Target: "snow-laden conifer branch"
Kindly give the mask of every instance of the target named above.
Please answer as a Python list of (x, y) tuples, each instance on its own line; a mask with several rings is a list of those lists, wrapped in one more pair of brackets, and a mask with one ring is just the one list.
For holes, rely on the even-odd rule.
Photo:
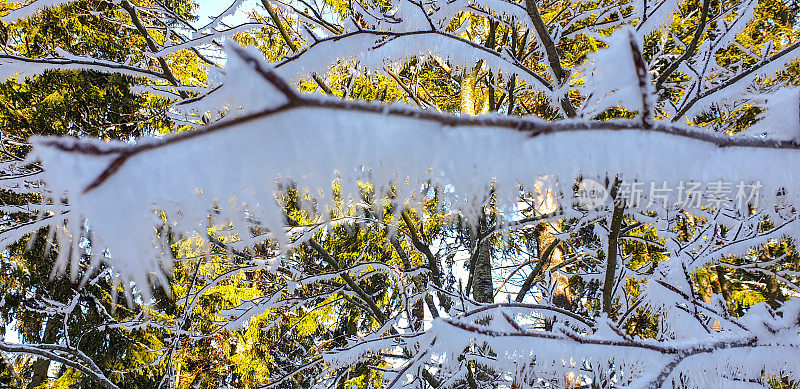
[(75, 0), (36, 0), (31, 3), (11, 11), (0, 18), (1, 21), (9, 23), (32, 16), (43, 9), (56, 7), (70, 3)]
[(71, 56), (66, 58), (59, 57), (45, 58), (31, 58), (7, 54), (0, 54), (0, 60), (2, 64), (2, 69), (0, 69), (0, 79), (4, 80), (12, 77), (15, 75), (34, 76), (49, 70), (91, 70), (112, 73), (130, 75), (136, 77), (144, 77), (153, 80), (163, 80), (168, 79), (163, 73), (144, 68), (124, 64), (116, 62), (99, 60), (88, 57)]
[[(679, 109), (672, 120), (676, 122), (684, 118), (692, 112), (697, 110), (698, 104), (707, 101), (714, 101), (715, 95), (723, 95), (728, 96), (733, 95), (737, 92), (744, 91), (758, 76), (770, 75), (778, 69), (788, 63), (797, 59), (797, 56), (800, 51), (800, 41), (790, 45), (778, 52), (758, 62), (729, 78), (705, 90), (701, 90), (693, 86), (691, 93), (687, 93), (686, 98), (678, 105)], [(706, 108), (710, 103), (703, 103), (701, 107)]]
[[(451, 319), (442, 319), (443, 322), (466, 331), (485, 336), (496, 337), (527, 337), (560, 342), (573, 341), (581, 344), (605, 346), (652, 351), (662, 354), (674, 354), (682, 359), (697, 353), (709, 353), (717, 350), (729, 348), (754, 347), (758, 345), (758, 338), (752, 335), (715, 341), (698, 340), (681, 344), (662, 343), (649, 341), (636, 341), (628, 339), (604, 339), (582, 336), (565, 327), (559, 328), (558, 332), (552, 332), (530, 331), (526, 330), (507, 314), (501, 311), (502, 316), (509, 322), (516, 331), (498, 331), (482, 326)], [(643, 386), (648, 387), (661, 387), (666, 376), (658, 375), (661, 380), (656, 383)], [(796, 344), (776, 344), (773, 346), (784, 347), (796, 347)]]
[[(336, 35), (313, 42), (310, 46), (294, 56), (288, 58), (276, 66), (285, 77), (294, 77), (307, 72), (323, 70), (334, 61), (356, 58), (369, 69), (381, 69), (384, 61), (396, 60), (428, 53), (451, 59), (455, 63), (460, 64), (468, 62), (463, 55), (468, 53), (470, 60), (482, 59), (488, 63), (490, 67), (510, 73), (515, 73), (538, 89), (549, 92), (555, 88), (543, 77), (514, 59), (476, 43), (440, 30), (392, 31), (358, 30), (339, 35)], [(321, 53), (325, 53), (321, 59)]]
[(0, 340), (0, 351), (16, 354), (37, 356), (46, 358), (77, 370), (98, 381), (103, 386), (108, 389), (118, 389), (119, 387), (102, 372), (92, 360), (79, 350), (55, 344), (13, 344)]

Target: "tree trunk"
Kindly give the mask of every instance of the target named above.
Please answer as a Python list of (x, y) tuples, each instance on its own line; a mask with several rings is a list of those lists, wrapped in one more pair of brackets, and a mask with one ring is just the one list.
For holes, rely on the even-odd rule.
[(465, 74), (461, 81), (461, 88), (459, 93), (460, 101), (460, 108), (461, 112), (471, 116), (482, 114), (488, 112), (488, 98), (481, 98), (477, 85), (478, 79), (483, 62), (479, 61), (471, 72)]
[(785, 301), (785, 297), (781, 289), (776, 277), (773, 275), (766, 275), (766, 285), (765, 296), (769, 305), (774, 309), (780, 308), (782, 302)]
[[(606, 272), (603, 287), (603, 310), (610, 318), (613, 313), (613, 304), (614, 286), (616, 282), (616, 274), (618, 254), (618, 246), (619, 234), (621, 229), (625, 206), (625, 200), (616, 200), (616, 193), (611, 196), (614, 200), (614, 204), (608, 239)], [(615, 187), (611, 192), (616, 192), (620, 182), (616, 180)]]
[[(482, 215), (472, 238), (473, 246), (475, 251), (471, 257), (474, 261), (470, 264), (468, 291), (471, 287), (473, 298), (479, 302), (493, 302), (493, 292), (491, 260), (491, 246), (487, 239), (478, 241), (481, 234), (485, 229), (485, 215)], [(469, 74), (465, 74), (461, 81), (461, 89), (459, 95), (461, 112), (470, 115), (485, 113), (487, 102), (480, 98), (477, 88), (478, 77), (483, 61), (479, 61)]]
[[(555, 284), (554, 292), (552, 298), (554, 304), (559, 307), (570, 310), (572, 294), (570, 290), (568, 277), (562, 272), (556, 270), (551, 273)], [(561, 233), (563, 227), (561, 221), (551, 221), (542, 223), (537, 230), (537, 240), (538, 252), (540, 256), (547, 251), (547, 248), (556, 241), (556, 234)], [(537, 211), (541, 214), (550, 214), (558, 211), (558, 205), (557, 200), (552, 188), (546, 187), (545, 182), (539, 181), (534, 186), (537, 197)], [(557, 244), (550, 255), (548, 270), (557, 268), (564, 260), (563, 251)]]
[[(46, 382), (48, 378), (48, 373), (51, 361), (48, 359), (40, 357), (33, 363), (32, 368), (33, 374), (30, 382), (27, 387), (29, 389), (37, 388)], [(49, 318), (45, 327), (44, 335), (42, 339), (42, 343), (47, 344), (55, 342), (58, 331), (59, 324), (54, 318)]]
[(474, 258), (473, 274), (471, 274), (473, 281), (473, 298), (478, 302), (482, 302), (489, 303), (493, 302), (493, 290), (491, 256), (491, 244), (488, 238), (478, 241), (481, 231), (485, 231), (485, 217), (483, 217), (476, 232), (474, 241), (476, 241), (475, 248), (476, 252)]
[(734, 305), (731, 299), (730, 292), (730, 288), (725, 276), (725, 271), (722, 265), (717, 265), (716, 268), (717, 279), (719, 284), (720, 290), (726, 305), (727, 310), (730, 315), (734, 315)]

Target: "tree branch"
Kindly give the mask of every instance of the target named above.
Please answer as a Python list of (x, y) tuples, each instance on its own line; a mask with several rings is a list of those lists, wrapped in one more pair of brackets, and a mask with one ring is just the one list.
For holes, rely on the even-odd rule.
[(682, 104), (680, 109), (670, 121), (676, 122), (685, 116), (693, 106), (700, 101), (705, 99), (733, 85), (749, 76), (753, 75), (761, 69), (790, 54), (800, 48), (800, 40), (765, 60), (762, 61), (744, 71), (712, 88), (698, 94), (690, 100)]
[(691, 57), (696, 51), (700, 40), (705, 29), (711, 0), (704, 0), (699, 21), (698, 26), (690, 43), (685, 52), (677, 59), (671, 62), (658, 78), (655, 85), (655, 89), (659, 91), (663, 84), (669, 77), (679, 66), (684, 61)]
[(516, 302), (521, 303), (533, 284), (536, 277), (539, 275), (551, 256), (557, 246), (560, 242), (557, 238), (545, 248), (533, 270), (529, 274), (522, 285), (515, 299)]
[[(442, 289), (443, 285), (441, 279), (441, 272), (439, 268), (437, 259), (428, 246), (420, 240), (418, 232), (407, 211), (403, 210), (401, 213), (401, 217), (402, 217), (409, 230), (409, 235), (415, 248), (425, 255), (427, 259), (427, 266), (432, 274), (432, 280), (436, 286)], [(439, 298), (440, 303), (447, 312), (450, 308), (451, 304), (448, 297), (440, 293)]]
[[(544, 47), (546, 56), (554, 75), (557, 79), (558, 84), (561, 85), (566, 82), (569, 75), (563, 68), (561, 64), (560, 59), (555, 43), (550, 35), (548, 30), (540, 14), (535, 0), (526, 0), (526, 8), (527, 12), (530, 17), (540, 41)], [(560, 100), (561, 105), (568, 117), (572, 118), (578, 116), (569, 98), (569, 91)]]
[(308, 244), (317, 251), (328, 264), (336, 271), (340, 271), (340, 275), (347, 284), (369, 307), (377, 319), (383, 324), (387, 322), (387, 318), (374, 301), (350, 276), (346, 271), (341, 271), (341, 268), (337, 260), (330, 255), (322, 246), (313, 239), (309, 239)]
[(21, 345), (12, 344), (0, 341), (0, 350), (11, 353), (24, 354), (33, 355), (51, 360), (73, 368), (97, 380), (105, 387), (109, 389), (119, 389), (119, 387), (106, 377), (102, 372), (83, 365), (68, 358), (59, 355), (52, 351), (42, 348), (50, 345), (43, 345), (29, 344)]
[[(120, 6), (127, 11), (131, 18), (132, 22), (141, 35), (143, 36), (150, 51), (155, 54), (159, 51), (155, 42), (139, 18), (135, 7), (127, 0), (122, 0)], [(175, 86), (180, 86), (180, 83), (174, 75), (171, 69), (164, 58), (160, 56), (155, 56), (162, 69), (165, 79)], [(180, 96), (183, 98), (187, 98), (190, 96), (184, 91), (179, 91)]]
[[(280, 34), (294, 54), (301, 50), (292, 39), (281, 20), (277, 12), (268, 0), (262, 0), (261, 3), (265, 7), (273, 22), (277, 27)], [(332, 95), (333, 93), (329, 86), (319, 77), (317, 73), (313, 73), (312, 77), (315, 81), (325, 93)]]
[(287, 59), (275, 67), (280, 68), (297, 61), (319, 44), (330, 42), (339, 42), (345, 39), (367, 35), (372, 35), (378, 38), (389, 38), (380, 42), (376, 41), (376, 46), (367, 49), (369, 50), (376, 49), (394, 39), (403, 38), (414, 39), (415, 37), (434, 36), (442, 37), (464, 45), (493, 57), (512, 66), (522, 74), (526, 75), (540, 83), (540, 87), (544, 88), (548, 92), (552, 92), (553, 88), (545, 78), (527, 67), (519, 63), (516, 59), (510, 60), (496, 51), (489, 49), (482, 45), (449, 33), (437, 30), (433, 31), (429, 30), (398, 32), (392, 31), (363, 30), (355, 31), (318, 40), (294, 56)]
[[(149, 142), (126, 145), (99, 146), (93, 143), (81, 142), (55, 138), (40, 140), (40, 145), (50, 147), (63, 151), (96, 156), (113, 155), (117, 156), (97, 178), (84, 189), (85, 194), (103, 183), (112, 175), (130, 158), (141, 153), (209, 134), (226, 130), (241, 124), (246, 123), (300, 107), (314, 107), (353, 112), (372, 113), (438, 123), (442, 129), (450, 127), (475, 127), (507, 129), (527, 133), (530, 138), (556, 133), (592, 131), (643, 131), (641, 120), (589, 121), (575, 121), (567, 120), (548, 122), (517, 117), (493, 116), (458, 116), (400, 106), (373, 104), (329, 98), (325, 96), (298, 94), (294, 88), (273, 70), (262, 67), (257, 59), (251, 58), (243, 50), (235, 49), (234, 52), (247, 60), (266, 80), (290, 100), (284, 105), (251, 114), (212, 124), (200, 130), (181, 133)], [(800, 144), (790, 140), (780, 141), (759, 138), (733, 137), (674, 124), (661, 122), (656, 122), (648, 132), (695, 140), (700, 142), (712, 144), (722, 148), (728, 147), (785, 150), (800, 150)]]
[(164, 79), (168, 79), (165, 74), (148, 69), (107, 61), (95, 60), (88, 58), (80, 58), (76, 57), (66, 58), (29, 58), (20, 56), (5, 54), (0, 54), (0, 60), (17, 61), (25, 63), (43, 65), (54, 65), (53, 68), (79, 69), (111, 72), (116, 71), (122, 74), (129, 74), (135, 77), (145, 77), (152, 76)]
[(642, 107), (640, 114), (643, 128), (648, 129), (652, 128), (653, 124), (651, 96), (650, 87), (649, 83), (650, 79), (648, 72), (647, 67), (643, 58), (641, 50), (638, 45), (637, 39), (632, 30), (629, 33), (629, 43), (637, 76), (638, 86), (640, 91)]

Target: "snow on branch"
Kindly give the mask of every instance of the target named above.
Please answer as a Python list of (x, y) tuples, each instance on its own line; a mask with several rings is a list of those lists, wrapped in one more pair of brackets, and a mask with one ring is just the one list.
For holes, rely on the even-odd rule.
[(248, 31), (263, 27), (262, 23), (245, 23), (222, 30), (215, 30), (211, 33), (195, 34), (201, 36), (194, 37), (182, 43), (166, 47), (165, 47), (154, 53), (157, 56), (163, 56), (187, 49), (193, 48), (211, 43), (218, 39), (229, 37), (239, 33)]
[(371, 70), (383, 68), (384, 63), (422, 55), (439, 55), (458, 65), (472, 64), (477, 60), (484, 60), (490, 68), (503, 71), (509, 74), (516, 74), (535, 88), (548, 92), (553, 89), (550, 83), (540, 75), (526, 67), (519, 64), (515, 59), (463, 38), (438, 30), (423, 30), (395, 32), (391, 31), (359, 30), (323, 39), (313, 43), (306, 49), (276, 66), (285, 77), (294, 77), (306, 73), (325, 69), (335, 61), (340, 61), (352, 58), (358, 60), (360, 64)]
[(590, 116), (596, 115), (611, 107), (621, 106), (640, 112), (643, 127), (648, 128), (652, 127), (652, 114), (654, 99), (652, 95), (650, 75), (641, 53), (641, 44), (633, 28), (626, 27), (619, 30), (609, 38), (607, 49), (591, 54), (583, 66), (586, 80), (582, 89), (588, 97), (584, 103), (584, 114)]
[(17, 354), (29, 355), (46, 358), (51, 360), (73, 368), (88, 376), (93, 378), (99, 382), (107, 389), (119, 389), (117, 385), (103, 374), (99, 367), (89, 358), (79, 350), (60, 345), (52, 344), (16, 344), (10, 343), (0, 340), (0, 351)]
[(136, 77), (144, 77), (153, 80), (161, 80), (166, 79), (165, 74), (148, 69), (122, 64), (117, 62), (100, 60), (89, 57), (85, 57), (69, 55), (65, 51), (61, 51), (62, 57), (40, 58), (31, 58), (6, 54), (0, 54), (0, 79), (5, 80), (20, 75), (28, 77), (40, 74), (49, 70), (93, 70), (108, 73), (124, 74)]
[[(44, 162), (46, 183), (53, 192), (69, 198), (68, 232), (61, 239), (78, 240), (84, 219), (88, 221), (95, 246), (109, 249), (106, 259), (133, 282), (148, 284), (148, 275), (170, 265), (171, 258), (153, 235), (163, 214), (187, 233), (202, 232), (208, 212), (214, 207), (226, 218), (244, 226), (256, 221), (279, 237), (286, 219), (274, 197), (275, 179), (290, 179), (320, 195), (320, 205), (331, 205), (330, 182), (340, 180), (344, 198), (358, 199), (358, 182), (371, 182), (382, 195), (394, 190), (396, 204), (421, 202), (419, 190), (428, 182), (453, 189), (445, 195), (459, 212), (475, 215), (481, 196), (492, 184), (503, 208), (509, 209), (516, 201), (520, 185), (529, 186), (538, 175), (553, 175), (568, 180), (579, 175), (603, 177), (610, 172), (632, 179), (675, 181), (690, 178), (700, 180), (759, 180), (766, 189), (761, 193), (775, 193), (781, 188), (788, 189), (794, 201), (800, 192), (793, 176), (781, 174), (784, 166), (800, 164), (800, 146), (796, 142), (722, 136), (689, 127), (656, 122), (647, 130), (640, 120), (596, 121), (568, 120), (553, 122), (499, 116), (477, 117), (453, 116), (399, 106), (370, 104), (299, 93), (267, 64), (242, 49), (233, 47), (229, 54), (241, 57), (241, 67), (227, 70), (229, 75), (269, 94), (265, 110), (220, 122), (197, 131), (130, 144), (59, 138), (34, 138), (34, 157)], [(759, 159), (759, 165), (741, 165), (737, 161)], [(694, 156), (705, 155), (701, 163)]]
[(796, 60), (800, 54), (800, 42), (797, 42), (768, 57), (767, 57), (727, 79), (708, 85), (706, 89), (693, 88), (692, 93), (688, 93), (678, 106), (678, 111), (673, 117), (674, 122), (698, 114), (716, 102), (729, 100), (741, 97), (757, 78), (772, 75), (792, 61)]
[(36, 0), (31, 3), (11, 11), (7, 14), (1, 17), (0, 20), (7, 23), (11, 23), (17, 20), (29, 17), (46, 8), (51, 8), (60, 6), (71, 2), (75, 0)]
[[(57, 271), (88, 275), (98, 266), (125, 289), (129, 303), (149, 303), (152, 283), (173, 291), (186, 316), (134, 317), (104, 328), (156, 328), (168, 338), (153, 365), (172, 358), (185, 334), (196, 340), (243, 328), (254, 318), (266, 320), (260, 331), (283, 326), (282, 320), (335, 308), (350, 313), (360, 328), (328, 346), (312, 347), (276, 368), (268, 387), (280, 387), (300, 373), (320, 387), (337, 387), (354, 365), (378, 365), (388, 387), (480, 385), (535, 387), (610, 382), (623, 387), (660, 387), (687, 377), (689, 384), (719, 386), (733, 382), (764, 383), (776, 372), (797, 371), (800, 274), (782, 257), (758, 256), (764, 246), (799, 234), (800, 181), (792, 172), (800, 163), (800, 94), (794, 89), (753, 96), (754, 83), (797, 58), (798, 43), (787, 42), (777, 53), (768, 45), (752, 65), (721, 66), (716, 60), (753, 16), (757, 0), (713, 6), (706, 0), (695, 26), (678, 38), (668, 26), (672, 12), (692, 25), (692, 13), (672, 0), (620, 3), (572, 1), (555, 5), (534, 1), (490, 0), (354, 2), (342, 13), (326, 2), (262, 2), (270, 17), (229, 26), (223, 21), (246, 4), (237, 0), (204, 27), (196, 28), (162, 4), (152, 8), (122, 0), (123, 22), (145, 41), (124, 65), (54, 50), (61, 58), (29, 58), (3, 53), (1, 75), (33, 75), (49, 69), (89, 69), (145, 77), (151, 82), (134, 90), (181, 95), (168, 114), (187, 108), (202, 115), (202, 127), (162, 137), (111, 142), (67, 137), (33, 137), (34, 150), (26, 162), (40, 161), (42, 165), (0, 178), (4, 188), (27, 194), (44, 184), (43, 204), (26, 204), (24, 221), (3, 223), (0, 242), (8, 244), (47, 225), (58, 240)], [(264, 63), (264, 53), (229, 43), (225, 68), (203, 85), (196, 79), (185, 80), (168, 56), (188, 49), (213, 67), (221, 40), (261, 26), (281, 33), (270, 53), (276, 64)], [(762, 120), (735, 137), (679, 123), (714, 105), (738, 99), (766, 102)], [(386, 71), (421, 108), (354, 101), (337, 77), (341, 69), (353, 75)], [(762, 277), (790, 296), (737, 311), (724, 295), (725, 271)], [(473, 91), (449, 99), (493, 98), (495, 113), (479, 116), (440, 113), (421, 76), (435, 74), (433, 85), (463, 90), (472, 76)], [(255, 284), (259, 292), (213, 310), (221, 320), (198, 329), (190, 317), (203, 307), (203, 296), (232, 281)], [(99, 369), (71, 348), (0, 343), (0, 351), (35, 354), (64, 363), (112, 387)], [(199, 276), (184, 288), (172, 288), (175, 242), (200, 242), (204, 250), (192, 258)], [(758, 188), (738, 204), (719, 198), (682, 198), (697, 182)], [(365, 240), (361, 253), (339, 252), (337, 230), (356, 226), (381, 237)], [(658, 320), (652, 340), (640, 339), (624, 327), (641, 314)], [(698, 274), (716, 271), (722, 294), (698, 289)], [(325, 95), (301, 92), (292, 82), (309, 72)], [(652, 187), (680, 183), (656, 208)], [(580, 296), (559, 296), (574, 277), (587, 285)], [(581, 196), (595, 188), (614, 203), (586, 204)], [(584, 38), (605, 43), (605, 48), (567, 52)], [(636, 187), (649, 184), (651, 193), (634, 202)], [(514, 115), (544, 111), (548, 120)], [(504, 250), (518, 250), (507, 267)], [(630, 119), (594, 120), (610, 113)], [(239, 277), (264, 270), (265, 278)], [(376, 278), (382, 280), (380, 295), (373, 293)], [(464, 289), (459, 272), (470, 272)], [(207, 257), (214, 270), (200, 270)], [(648, 266), (638, 265), (640, 249)], [(310, 340), (325, 344), (327, 334)]]

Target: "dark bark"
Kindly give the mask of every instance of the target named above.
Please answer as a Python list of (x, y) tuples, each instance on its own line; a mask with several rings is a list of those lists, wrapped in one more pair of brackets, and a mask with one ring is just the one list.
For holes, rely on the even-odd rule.
[[(567, 81), (569, 74), (563, 68), (561, 64), (560, 59), (555, 43), (550, 35), (546, 25), (540, 14), (535, 0), (526, 0), (526, 10), (531, 19), (537, 34), (544, 47), (546, 56), (551, 69), (554, 75), (557, 79), (557, 84), (562, 84)], [(560, 100), (561, 105), (568, 117), (572, 118), (578, 116), (570, 100), (568, 92)]]
[(491, 244), (488, 239), (477, 240), (475, 249), (477, 252), (475, 256), (475, 262), (471, 276), (473, 280), (473, 298), (478, 302), (493, 302), (493, 294), (492, 269), (491, 261), (492, 257), (491, 252)]
[[(135, 6), (131, 4), (128, 0), (123, 0), (120, 4), (123, 9), (128, 12), (132, 22), (138, 31), (143, 37), (149, 50), (153, 53), (155, 53), (159, 51), (157, 46), (147, 29), (141, 21), (136, 10)], [(174, 75), (166, 60), (162, 57), (158, 56), (156, 59), (162, 69), (165, 79), (175, 86), (179, 86), (181, 84)], [(184, 91), (178, 91), (179, 95), (183, 98), (187, 98), (190, 96)]]
[(655, 87), (658, 90), (674, 71), (679, 67), (680, 63), (688, 59), (696, 52), (698, 45), (706, 24), (710, 6), (710, 0), (704, 0), (699, 22), (692, 39), (685, 52), (676, 60), (670, 63), (657, 79)]
[(609, 230), (607, 253), (607, 264), (603, 287), (603, 311), (610, 316), (613, 312), (613, 294), (616, 278), (616, 274), (618, 251), (618, 241), (624, 213), (625, 203), (624, 199), (617, 199), (617, 193), (621, 181), (617, 179), (611, 191), (611, 196), (614, 201), (614, 207)]
[(534, 282), (549, 261), (559, 242), (558, 240), (553, 240), (543, 253), (541, 253), (536, 265), (532, 271), (531, 271), (522, 285), (515, 299), (516, 302), (522, 302), (525, 296), (532, 286)]
[[(37, 388), (38, 387), (46, 382), (48, 377), (48, 372), (51, 361), (45, 357), (40, 357), (32, 364), (32, 377), (27, 387), (29, 389)], [(60, 324), (53, 318), (49, 318), (45, 327), (42, 343), (47, 344), (55, 343), (59, 330)]]
[(720, 290), (726, 305), (726, 308), (729, 314), (733, 313), (735, 308), (731, 299), (730, 292), (730, 287), (725, 275), (725, 271), (723, 266), (719, 265), (715, 267)]

